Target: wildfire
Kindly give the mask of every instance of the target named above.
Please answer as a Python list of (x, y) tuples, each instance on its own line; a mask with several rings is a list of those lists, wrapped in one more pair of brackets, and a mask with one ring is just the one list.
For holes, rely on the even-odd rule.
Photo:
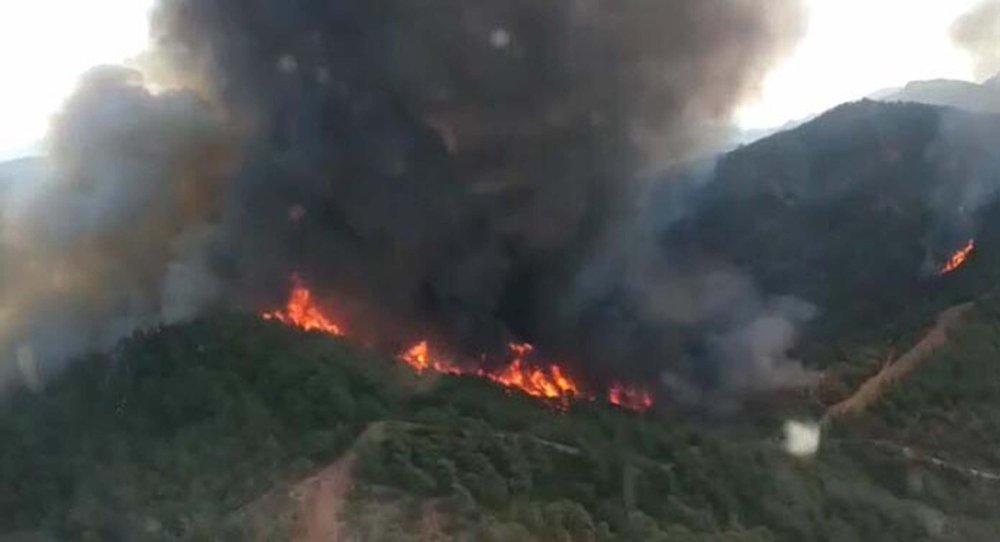
[(954, 271), (963, 265), (975, 247), (975, 239), (970, 239), (964, 246), (954, 253), (942, 267), (939, 272), (939, 275), (943, 275)]
[(297, 327), (307, 331), (318, 331), (332, 335), (341, 336), (345, 334), (342, 328), (328, 319), (314, 303), (310, 292), (303, 284), (296, 283), (291, 292), (288, 300), (284, 309), (279, 311), (265, 312), (260, 316), (266, 320), (277, 320), (287, 325)]
[(419, 373), (429, 370), (436, 372), (459, 375), (464, 373), (462, 370), (448, 360), (442, 359), (436, 356), (432, 356), (429, 350), (428, 342), (425, 340), (419, 342), (399, 355), (399, 359), (410, 366)]
[(457, 375), (470, 375), (485, 378), (505, 387), (518, 389), (531, 396), (552, 399), (566, 400), (582, 396), (579, 385), (564, 373), (559, 365), (536, 366), (530, 364), (523, 359), (534, 351), (533, 345), (525, 343), (512, 343), (508, 345), (511, 361), (499, 368), (488, 371), (482, 369), (472, 370), (465, 370), (452, 361), (432, 353), (426, 340), (422, 340), (400, 353), (399, 359), (420, 373), (430, 370), (434, 372)]
[[(487, 379), (509, 389), (516, 389), (528, 395), (555, 401), (563, 405), (574, 399), (592, 397), (582, 391), (582, 387), (557, 364), (528, 361), (535, 348), (529, 343), (509, 343), (508, 348), (510, 361), (493, 370), (463, 368), (460, 364), (432, 352), (427, 340), (421, 340), (399, 354), (397, 358), (419, 373), (430, 371), (446, 374), (474, 376)], [(344, 328), (329, 319), (315, 304), (309, 289), (296, 280), (285, 307), (281, 310), (265, 312), (260, 315), (266, 320), (274, 320), (309, 331), (318, 331), (332, 335), (345, 336)], [(653, 405), (652, 395), (642, 389), (616, 384), (608, 391), (608, 401), (622, 408), (639, 412), (647, 410)]]
[(612, 404), (625, 409), (641, 412), (648, 410), (653, 406), (653, 397), (649, 392), (643, 389), (615, 383), (610, 388), (608, 392), (608, 401)]
[(483, 374), (485, 377), (504, 386), (518, 389), (531, 396), (553, 399), (570, 399), (581, 395), (578, 385), (563, 373), (559, 365), (552, 364), (547, 367), (532, 367), (524, 362), (523, 358), (531, 353), (534, 349), (532, 345), (525, 343), (510, 343), (508, 347), (514, 359), (507, 365), (495, 371)]

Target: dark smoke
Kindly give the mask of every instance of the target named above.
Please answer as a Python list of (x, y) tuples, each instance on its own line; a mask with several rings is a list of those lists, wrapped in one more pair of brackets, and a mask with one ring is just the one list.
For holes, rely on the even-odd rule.
[(574, 292), (561, 300), (563, 322), (574, 322), (550, 333), (566, 344), (577, 344), (580, 352), (587, 352), (605, 374), (627, 370), (645, 380), (659, 379), (676, 401), (720, 406), (724, 392), (800, 387), (814, 380), (789, 353), (796, 341), (798, 327), (815, 316), (816, 308), (791, 296), (775, 296), (762, 293), (749, 275), (715, 255), (693, 253), (677, 254), (667, 249), (661, 239), (677, 222), (699, 212), (697, 198), (714, 176), (715, 163), (686, 165), (668, 174), (671, 180), (647, 185), (628, 216), (607, 229), (573, 284)]
[(190, 315), (201, 308), (187, 292), (198, 284), (178, 278), (191, 263), (183, 263), (212, 222), (231, 149), (219, 117), (191, 92), (173, 92), (154, 97), (142, 87), (138, 74), (122, 68), (98, 68), (87, 74), (49, 133), (50, 159), (3, 179), (0, 231), (0, 300), (3, 322), (0, 344), (5, 362), (0, 368), (0, 388), (6, 383), (17, 366), (28, 383), (39, 383), (53, 363), (91, 348), (106, 348), (136, 328)]
[[(401, 339), (430, 333), (469, 353), (493, 350), (514, 337), (535, 342), (547, 354), (568, 359), (595, 379), (614, 375), (658, 378), (664, 368), (682, 367), (683, 378), (698, 377), (675, 356), (682, 326), (710, 330), (696, 359), (734, 360), (730, 345), (756, 341), (738, 330), (759, 329), (783, 350), (794, 333), (766, 318), (792, 322), (781, 303), (761, 297), (743, 276), (719, 262), (669, 263), (650, 280), (635, 278), (665, 259), (644, 229), (650, 212), (635, 203), (646, 196), (642, 175), (711, 148), (723, 139), (732, 108), (755, 89), (767, 67), (795, 41), (801, 28), (795, 0), (513, 0), (505, 2), (481, 0), (161, 0), (154, 21), (157, 62), (163, 81), (197, 90), (219, 113), (240, 143), (240, 163), (220, 196), (193, 198), (205, 206), (187, 214), (161, 191), (203, 182), (195, 175), (182, 182), (175, 176), (192, 151), (217, 146), (211, 112), (187, 92), (155, 97), (126, 86), (155, 112), (186, 106), (207, 109), (181, 118), (206, 119), (195, 135), (152, 145), (163, 160), (143, 161), (136, 141), (92, 143), (140, 171), (125, 170), (155, 191), (99, 200), (121, 212), (160, 207), (148, 242), (127, 242), (141, 247), (125, 254), (92, 252), (94, 260), (124, 266), (138, 258), (144, 273), (136, 284), (138, 309), (115, 312), (113, 298), (102, 299), (98, 322), (126, 313), (128, 323), (184, 316), (212, 301), (257, 310), (281, 303), (292, 276), (300, 276), (352, 326)], [(712, 296), (716, 279), (732, 283), (740, 315), (698, 297), (686, 318), (665, 317), (656, 311), (672, 310), (672, 292), (693, 283)], [(626, 236), (627, 292), (617, 290), (618, 278), (587, 283), (596, 266), (613, 266), (614, 239)], [(120, 251), (115, 225), (107, 223), (108, 245)], [(722, 360), (704, 371), (727, 371)], [(728, 378), (700, 379), (724, 387)]]
[(1000, 70), (1000, 0), (986, 0), (977, 5), (974, 9), (958, 18), (952, 28), (952, 38), (956, 44), (965, 49), (973, 59), (975, 78), (984, 79), (997, 75)]
[[(798, 12), (794, 4), (758, 1), (513, 1), (270, 2), (164, 1), (158, 15), (158, 44), (185, 79), (203, 86), (249, 134), (247, 158), (229, 202), (225, 250), (236, 298), (273, 296), (294, 272), (334, 296), (349, 322), (391, 318), (405, 327), (425, 327), (472, 351), (492, 348), (515, 335), (588, 364), (595, 362), (570, 339), (580, 330), (581, 311), (567, 309), (565, 299), (577, 296), (576, 279), (610, 229), (631, 211), (638, 172), (691, 155), (717, 138), (733, 106), (756, 86), (764, 70), (798, 32)], [(616, 356), (602, 363), (661, 366), (670, 360)], [(620, 340), (615, 329), (600, 330), (601, 341)], [(379, 314), (358, 315), (375, 307)]]

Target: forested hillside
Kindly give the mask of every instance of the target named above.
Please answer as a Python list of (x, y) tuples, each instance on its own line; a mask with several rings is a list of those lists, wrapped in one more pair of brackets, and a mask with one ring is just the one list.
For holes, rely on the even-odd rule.
[[(806, 343), (821, 345), (860, 335), (867, 341), (900, 334), (929, 321), (943, 308), (992, 288), (1000, 272), (997, 241), (1000, 223), (996, 197), (1000, 182), (1000, 116), (970, 114), (961, 110), (906, 103), (888, 104), (864, 101), (840, 106), (810, 122), (724, 155), (707, 176), (676, 175), (660, 185), (659, 200), (664, 210), (661, 242), (674, 259), (720, 258), (748, 271), (766, 292), (794, 295), (818, 306), (819, 314), (809, 327)], [(969, 273), (941, 276), (938, 271), (950, 255), (970, 239), (976, 239), (975, 259), (984, 261)]]
[[(93, 357), (51, 384), (43, 394), (21, 393), (5, 404), (1, 419), (2, 532), (29, 532), (45, 539), (245, 539), (257, 533), (245, 510), (274, 487), (287, 487), (338, 457), (369, 424), (380, 423), (382, 435), (358, 444), (353, 488), (339, 513), (358, 540), (858, 540), (985, 540), (999, 532), (1000, 481), (968, 471), (1000, 472), (1000, 460), (991, 444), (1000, 438), (1000, 385), (994, 377), (1000, 353), (1000, 301), (983, 299), (952, 342), (873, 411), (857, 419), (838, 420), (828, 428), (817, 456), (797, 459), (783, 451), (780, 427), (786, 416), (816, 416), (824, 406), (804, 397), (796, 408), (757, 410), (735, 419), (709, 421), (665, 412), (637, 415), (586, 402), (563, 410), (471, 378), (414, 376), (409, 369), (326, 336), (304, 334), (252, 318), (221, 316), (145, 333), (126, 342), (113, 354)], [(280, 538), (294, 531), (292, 514), (267, 515), (269, 533)], [(934, 457), (957, 467), (935, 465)]]
[[(222, 313), (136, 333), (112, 350), (82, 358), (38, 391), (23, 389), (0, 399), (0, 540), (277, 540), (303, 538), (316, 527), (345, 540), (734, 541), (1000, 540), (1000, 378), (1000, 207), (993, 201), (1000, 171), (1000, 118), (916, 105), (863, 102), (843, 106), (803, 126), (723, 156), (708, 175), (673, 174), (659, 184), (654, 203), (662, 210), (657, 239), (675, 261), (721, 260), (749, 273), (764, 292), (795, 296), (818, 307), (817, 316), (806, 325), (795, 355), (822, 377), (810, 388), (729, 398), (728, 410), (694, 406), (661, 392), (654, 409), (639, 415), (598, 401), (541, 401), (473, 376), (416, 374), (409, 366), (348, 339), (301, 331), (255, 315)], [(823, 420), (826, 410), (917, 343), (940, 312), (965, 301), (974, 303), (957, 318), (942, 345), (862, 412), (826, 419), (816, 454), (788, 454), (786, 422)], [(976, 242), (963, 265), (942, 275), (944, 261), (971, 238)]]

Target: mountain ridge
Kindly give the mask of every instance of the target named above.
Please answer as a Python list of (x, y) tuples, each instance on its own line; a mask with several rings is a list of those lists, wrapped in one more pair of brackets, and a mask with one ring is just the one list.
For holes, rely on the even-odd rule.
[(889, 102), (912, 102), (932, 105), (956, 107), (973, 112), (990, 113), (1000, 113), (1000, 73), (980, 83), (948, 79), (939, 79), (908, 82), (903, 88), (885, 89), (872, 94), (869, 98)]

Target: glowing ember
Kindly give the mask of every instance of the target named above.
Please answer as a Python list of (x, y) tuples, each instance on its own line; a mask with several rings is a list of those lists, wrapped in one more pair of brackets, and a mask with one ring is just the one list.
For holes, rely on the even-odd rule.
[(943, 275), (954, 271), (963, 265), (975, 247), (975, 239), (970, 239), (967, 244), (953, 254), (945, 264), (944, 264), (939, 272), (939, 275)]
[[(489, 371), (482, 369), (465, 369), (455, 362), (432, 352), (427, 340), (421, 340), (399, 354), (398, 358), (419, 373), (430, 371), (447, 374), (475, 376), (489, 380), (510, 389), (515, 389), (531, 396), (555, 401), (564, 406), (571, 400), (591, 397), (557, 364), (532, 362), (525, 359), (534, 352), (534, 347), (527, 343), (512, 343), (508, 345), (511, 361), (500, 367)], [(308, 331), (315, 331), (338, 336), (346, 335), (343, 328), (331, 320), (314, 303), (311, 292), (296, 279), (285, 309), (261, 313), (262, 319), (273, 320)], [(640, 412), (649, 409), (653, 403), (652, 396), (644, 390), (615, 384), (608, 392), (608, 401), (622, 408)]]
[(314, 303), (310, 291), (301, 284), (296, 283), (283, 310), (266, 312), (261, 315), (265, 320), (277, 320), (287, 325), (297, 327), (307, 331), (318, 331), (328, 334), (340, 336), (345, 334), (342, 328), (328, 319)]
[(653, 400), (652, 396), (648, 391), (638, 388), (626, 386), (616, 383), (611, 386), (608, 392), (608, 399), (610, 403), (625, 409), (641, 412), (645, 411), (653, 406)]

